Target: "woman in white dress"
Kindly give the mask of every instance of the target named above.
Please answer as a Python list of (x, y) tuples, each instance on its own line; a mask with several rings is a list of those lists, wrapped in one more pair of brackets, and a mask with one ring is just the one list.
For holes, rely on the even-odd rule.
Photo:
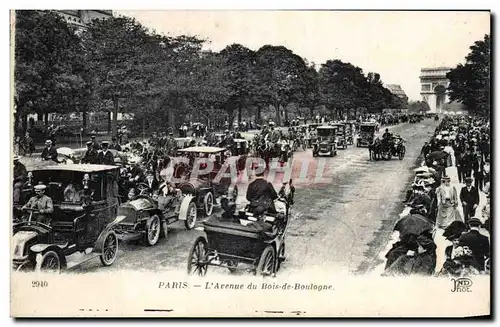
[(450, 177), (443, 177), (441, 186), (436, 189), (436, 194), (438, 202), (438, 210), (436, 222), (437, 226), (441, 228), (446, 228), (452, 222), (456, 220), (462, 221), (460, 214), (457, 209), (458, 205), (458, 198), (456, 188), (450, 185)]

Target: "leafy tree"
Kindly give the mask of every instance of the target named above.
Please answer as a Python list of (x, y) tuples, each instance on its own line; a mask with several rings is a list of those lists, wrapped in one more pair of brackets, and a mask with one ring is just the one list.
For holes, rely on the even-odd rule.
[[(281, 108), (286, 106), (289, 102), (298, 101), (304, 92), (303, 76), (307, 68), (303, 59), (284, 46), (279, 46), (265, 45), (256, 52), (258, 80), (261, 86), (262, 96), (267, 100), (268, 104), (272, 104), (276, 111), (276, 124), (281, 125)], [(285, 118), (287, 113), (285, 110)]]
[(50, 11), (42, 11), (23, 10), (16, 11), (15, 22), (15, 105), (16, 109), (15, 116), (17, 121), (21, 116), (26, 129), (26, 118), (29, 113), (47, 114), (51, 112), (72, 112), (85, 109), (89, 90), (86, 79), (88, 75), (88, 70), (85, 64), (84, 53), (78, 36), (58, 14)]
[(334, 112), (336, 116), (341, 116), (349, 109), (356, 108), (363, 105), (367, 100), (363, 98), (368, 88), (367, 81), (361, 69), (349, 63), (345, 63), (339, 60), (329, 60), (322, 65), (319, 71), (319, 87), (322, 97), (322, 101), (330, 112)]
[(410, 101), (408, 104), (407, 108), (409, 112), (416, 113), (431, 111), (428, 103), (424, 101)]
[(481, 114), (489, 114), (490, 110), (490, 87), (491, 69), (490, 65), (491, 57), (491, 44), (489, 35), (485, 35), (483, 40), (477, 41), (470, 48), (471, 52), (465, 57), (467, 63), (463, 64), (459, 64), (446, 75), (450, 82), (448, 89), (448, 93), (451, 101), (457, 101), (461, 102), (471, 110)]
[(111, 100), (113, 104), (113, 112), (112, 131), (113, 135), (117, 136), (117, 117), (119, 110), (119, 103), (120, 99), (132, 97), (144, 86), (144, 82), (147, 78), (141, 59), (141, 55), (146, 49), (148, 38), (147, 30), (132, 18), (124, 17), (115, 17), (101, 20), (97, 19), (92, 21), (82, 35), (88, 66), (92, 73), (92, 82), (94, 90), (99, 98)]
[(228, 72), (226, 76), (228, 78), (229, 94), (225, 107), (228, 113), (230, 122), (233, 122), (234, 110), (237, 109), (238, 117), (238, 122), (240, 123), (242, 119), (242, 110), (244, 106), (254, 104), (255, 102), (252, 96), (256, 94), (255, 89), (258, 82), (256, 72), (256, 57), (255, 52), (239, 44), (233, 44), (228, 46), (220, 52), (220, 57), (224, 60), (223, 64)]

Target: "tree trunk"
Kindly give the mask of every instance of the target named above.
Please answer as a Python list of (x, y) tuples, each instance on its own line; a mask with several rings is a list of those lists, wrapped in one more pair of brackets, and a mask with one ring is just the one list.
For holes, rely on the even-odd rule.
[(233, 124), (234, 120), (234, 109), (232, 108), (227, 110), (228, 116), (228, 123), (229, 125), (228, 127), (231, 131), (232, 129)]
[(48, 125), (49, 123), (49, 118), (48, 120), (49, 116), (49, 115), (48, 113), (44, 113), (44, 121), (45, 125)]
[[(112, 118), (111, 111), (108, 111), (108, 119), (107, 134), (109, 135), (111, 133), (112, 123)], [(114, 120), (114, 116), (113, 114), (113, 118)]]
[(241, 124), (242, 118), (242, 108), (240, 104), (238, 106), (238, 124)]
[(41, 113), (37, 113), (37, 121), (43, 121), (43, 114)]
[(281, 104), (279, 103), (277, 103), (273, 106), (275, 106), (276, 118), (276, 122), (275, 122), (277, 126), (281, 126), (281, 121), (280, 108)]
[(21, 125), (22, 123), (22, 129), (24, 133), (28, 130), (29, 126), (28, 125), (28, 116), (27, 114), (23, 114), (22, 116), (22, 120)]
[(83, 133), (86, 133), (87, 127), (88, 114), (87, 111), (83, 111), (82, 114), (82, 125)]
[(114, 96), (113, 99), (113, 106), (114, 106), (113, 110), (112, 129), (112, 135), (113, 137), (117, 137), (118, 135), (117, 120), (119, 107), (119, 98), (116, 96)]
[(257, 107), (256, 119), (255, 123), (259, 125), (261, 125), (261, 108), (259, 104)]

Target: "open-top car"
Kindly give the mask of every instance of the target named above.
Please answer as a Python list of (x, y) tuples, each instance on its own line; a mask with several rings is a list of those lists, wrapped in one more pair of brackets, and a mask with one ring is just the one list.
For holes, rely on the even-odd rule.
[(348, 145), (353, 145), (354, 143), (354, 136), (355, 126), (355, 122), (351, 121), (347, 122), (343, 122), (346, 127), (346, 141)]
[[(219, 178), (220, 169), (223, 168), (227, 155), (227, 149), (217, 147), (201, 146), (197, 146), (179, 150), (180, 153), (188, 157), (191, 163), (185, 174), (186, 180), (176, 185), (184, 195), (192, 195), (198, 209), (208, 216), (212, 214), (214, 204), (218, 203), (222, 197), (236, 198), (239, 190), (230, 177), (223, 177)], [(203, 158), (212, 163), (213, 167), (211, 171), (204, 174), (199, 174), (196, 176), (192, 176), (192, 171), (203, 171), (208, 163), (198, 162), (196, 158)], [(203, 166), (196, 169), (192, 165), (198, 163)]]
[(119, 206), (117, 215), (115, 220), (112, 224), (114, 230), (121, 241), (143, 240), (147, 245), (154, 246), (158, 241), (160, 237), (166, 238), (169, 224), (179, 220), (184, 221), (186, 229), (190, 230), (195, 227), (197, 216), (197, 209), (192, 195), (183, 195), (178, 192), (177, 194), (161, 195), (156, 194), (151, 196), (143, 195), (133, 200), (124, 203)]
[[(69, 269), (98, 256), (104, 266), (109, 266), (115, 261), (118, 251), (118, 237), (110, 227), (111, 218), (115, 217), (119, 202), (117, 178), (118, 174), (118, 167), (102, 165), (78, 164), (54, 164), (33, 169), (29, 173), (33, 188), (26, 187), (17, 206), (22, 214), (14, 215), (12, 245), (13, 268), (17, 270), (29, 269), (59, 271)], [(33, 186), (41, 184), (47, 186), (45, 195), (51, 198), (53, 205), (53, 213), (45, 215), (50, 216), (49, 222), (42, 222), (35, 218), (42, 213), (31, 209), (20, 209), (34, 194)]]
[(316, 130), (317, 130), (318, 136), (316, 141), (313, 145), (313, 153), (312, 151), (314, 157), (323, 155), (327, 155), (332, 157), (337, 155), (337, 143), (336, 139), (337, 131), (337, 126), (324, 125), (326, 126), (318, 126)]
[(375, 123), (364, 123), (359, 125), (359, 133), (356, 144), (357, 147), (368, 146), (372, 144), (374, 139), (375, 133), (377, 130), (377, 124)]

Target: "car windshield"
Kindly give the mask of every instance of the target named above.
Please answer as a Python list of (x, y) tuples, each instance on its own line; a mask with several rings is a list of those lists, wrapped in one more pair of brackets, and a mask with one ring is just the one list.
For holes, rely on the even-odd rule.
[(320, 137), (328, 137), (334, 135), (336, 130), (335, 129), (331, 129), (319, 128), (317, 130), (317, 135)]
[(374, 131), (375, 128), (372, 126), (360, 126), (360, 130), (363, 132), (370, 132)]

